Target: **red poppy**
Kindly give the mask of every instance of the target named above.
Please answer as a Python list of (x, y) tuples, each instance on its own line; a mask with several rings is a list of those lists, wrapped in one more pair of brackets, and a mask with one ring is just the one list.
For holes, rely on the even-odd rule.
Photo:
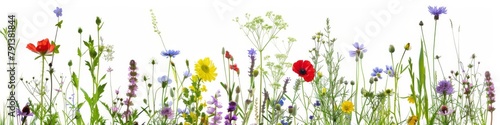
[(236, 64), (232, 64), (234, 65), (230, 65), (230, 69), (236, 71), (238, 75), (240, 72), (240, 71)]
[(227, 51), (225, 53), (225, 58), (230, 59), (232, 59), (233, 58), (231, 54)]
[(310, 62), (311, 61), (305, 60), (299, 60), (293, 64), (293, 68), (292, 70), (305, 80), (307, 82), (309, 82), (313, 80), (315, 76), (315, 70), (313, 66)]
[(31, 43), (30, 42), (27, 46), (27, 48), (30, 50), (35, 53), (37, 53), (43, 56), (44, 55), (48, 53), (54, 52), (53, 51), (56, 46), (55, 44), (50, 44), (49, 40), (47, 38), (39, 41), (38, 42), (36, 48), (35, 45)]

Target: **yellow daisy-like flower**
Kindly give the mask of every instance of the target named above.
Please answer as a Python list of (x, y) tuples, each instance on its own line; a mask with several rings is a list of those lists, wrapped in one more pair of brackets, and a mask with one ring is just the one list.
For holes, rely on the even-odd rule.
[(201, 78), (202, 81), (206, 82), (210, 82), (214, 80), (215, 80), (216, 76), (217, 76), (215, 64), (214, 66), (213, 62), (209, 59), (211, 58), (205, 57), (207, 58), (201, 59), (199, 60), (197, 64), (195, 64), (195, 70), (199, 78)]
[(408, 100), (409, 103), (414, 104), (415, 102), (415, 97), (413, 96), (409, 96), (407, 100)]
[(201, 92), (207, 92), (207, 90), (206, 85), (202, 85)]
[(416, 116), (413, 116), (409, 117), (407, 121), (408, 125), (415, 125), (418, 120), (418, 117)]
[(353, 110), (354, 112), (354, 106), (352, 102), (350, 101), (344, 101), (341, 105), (341, 109), (344, 113), (348, 113), (349, 115)]

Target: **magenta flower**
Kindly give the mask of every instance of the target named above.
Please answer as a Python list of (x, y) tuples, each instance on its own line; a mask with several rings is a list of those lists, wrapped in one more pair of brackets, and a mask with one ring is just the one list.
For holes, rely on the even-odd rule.
[(455, 111), (453, 109), (449, 109), (446, 105), (443, 105), (438, 112), (438, 114), (443, 115), (449, 115), (453, 113)]

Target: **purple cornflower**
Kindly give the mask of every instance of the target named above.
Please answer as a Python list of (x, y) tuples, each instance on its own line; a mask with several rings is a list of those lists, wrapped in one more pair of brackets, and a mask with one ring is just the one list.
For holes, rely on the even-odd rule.
[(386, 65), (386, 70), (384, 72), (390, 76), (388, 77), (394, 77), (394, 71), (392, 66)]
[(434, 19), (437, 20), (439, 19), (439, 15), (443, 14), (447, 14), (447, 10), (446, 7), (441, 6), (441, 7), (438, 8), (437, 6), (431, 7), (432, 6), (428, 6), (429, 11), (433, 16), (434, 14)]
[(443, 95), (451, 95), (454, 91), (454, 89), (450, 81), (445, 80), (441, 80), (443, 81), (440, 81), (438, 86), (436, 88), (436, 92)]
[(374, 68), (372, 73), (371, 74), (372, 77), (379, 77), (377, 78), (382, 79), (381, 74), (383, 71), (384, 70), (378, 67), (377, 67), (375, 68)]
[(493, 107), (493, 103), (495, 102), (495, 90), (494, 85), (492, 81), (490, 72), (488, 71), (485, 72), (485, 77), (487, 94), (487, 102), (488, 106), (487, 110), (491, 112), (492, 112), (496, 109)]
[(365, 49), (363, 44), (359, 44), (358, 42), (354, 43), (353, 46), (357, 49), (355, 50), (349, 51), (350, 56), (353, 57), (357, 56), (358, 58), (362, 53), (366, 53), (367, 51), (367, 49)]
[(446, 105), (444, 105), (439, 109), (438, 114), (443, 115), (448, 115), (453, 113), (455, 111), (453, 109), (449, 109)]
[(178, 50), (165, 50), (167, 51), (162, 51), (161, 54), (163, 56), (173, 58), (181, 52)]
[(57, 8), (53, 11), (56, 15), (58, 17), (62, 16), (62, 8), (56, 7)]
[(169, 107), (163, 107), (161, 111), (160, 112), (161, 116), (164, 116), (165, 118), (172, 119), (174, 115), (174, 114), (173, 110)]
[(17, 116), (20, 116), (22, 121), (25, 122), (26, 118), (29, 116), (33, 116), (33, 113), (30, 112), (30, 109), (28, 104), (26, 104), (22, 109), (21, 111), (18, 107), (17, 112)]

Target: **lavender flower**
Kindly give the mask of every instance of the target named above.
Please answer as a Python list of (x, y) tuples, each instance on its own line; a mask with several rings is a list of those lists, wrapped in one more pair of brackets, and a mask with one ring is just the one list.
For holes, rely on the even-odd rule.
[(161, 116), (164, 116), (165, 118), (172, 119), (174, 115), (174, 114), (173, 110), (169, 107), (163, 107), (161, 111), (160, 112)]
[(114, 113), (118, 112), (119, 108), (115, 106), (112, 106), (111, 109), (112, 112)]
[(386, 65), (386, 70), (383, 72), (389, 75), (389, 77), (394, 77), (394, 71), (392, 66)]
[(446, 115), (445, 116), (453, 113), (455, 111), (453, 109), (449, 109), (446, 105), (443, 105), (438, 112), (438, 114), (442, 115)]
[(438, 86), (436, 88), (436, 92), (443, 95), (449, 95), (453, 93), (454, 91), (454, 89), (450, 81), (445, 80), (441, 80), (443, 81), (440, 81)]
[(58, 17), (62, 16), (62, 8), (56, 7), (57, 8), (53, 11), (56, 15)]
[(162, 51), (161, 54), (163, 56), (173, 58), (181, 52), (178, 50), (165, 50), (167, 51)]
[(362, 53), (366, 53), (367, 51), (367, 49), (365, 49), (363, 44), (359, 44), (358, 42), (354, 43), (353, 46), (357, 49), (355, 50), (349, 51), (350, 56), (352, 57), (357, 56), (359, 57)]
[(225, 125), (233, 125), (231, 123), (232, 121), (236, 121), (237, 119), (237, 115), (236, 114), (230, 115), (232, 114), (227, 114), (225, 117), (225, 121), (226, 119), (225, 123), (224, 121)]
[(228, 112), (232, 112), (236, 110), (237, 103), (233, 101), (232, 101), (229, 103)]
[(438, 8), (437, 6), (431, 7), (432, 6), (428, 6), (429, 11), (433, 16), (434, 14), (434, 19), (437, 20), (439, 19), (439, 15), (443, 14), (447, 14), (447, 10), (446, 7), (441, 6), (441, 7)]
[(250, 77), (254, 77), (257, 75), (254, 75), (254, 69), (256, 58), (256, 52), (252, 47), (249, 51), (248, 49), (248, 56), (249, 56), (251, 60), (251, 64), (249, 68), (249, 75)]
[(377, 78), (382, 79), (381, 74), (383, 71), (384, 70), (378, 67), (377, 67), (375, 68), (374, 68), (372, 73), (371, 74), (372, 77), (379, 77)]
[(485, 77), (487, 94), (487, 102), (488, 106), (487, 110), (491, 112), (492, 112), (496, 109), (493, 107), (493, 103), (495, 102), (495, 90), (494, 85), (492, 81), (490, 72), (488, 71), (485, 72)]
[(217, 91), (215, 95), (210, 97), (212, 97), (212, 100), (207, 101), (207, 104), (212, 105), (214, 106), (208, 106), (207, 109), (207, 113), (210, 115), (214, 115), (210, 124), (213, 125), (215, 125), (221, 123), (222, 118), (222, 114), (223, 112), (216, 110), (222, 108), (222, 106), (218, 100), (217, 98), (221, 96), (220, 93), (220, 91)]

